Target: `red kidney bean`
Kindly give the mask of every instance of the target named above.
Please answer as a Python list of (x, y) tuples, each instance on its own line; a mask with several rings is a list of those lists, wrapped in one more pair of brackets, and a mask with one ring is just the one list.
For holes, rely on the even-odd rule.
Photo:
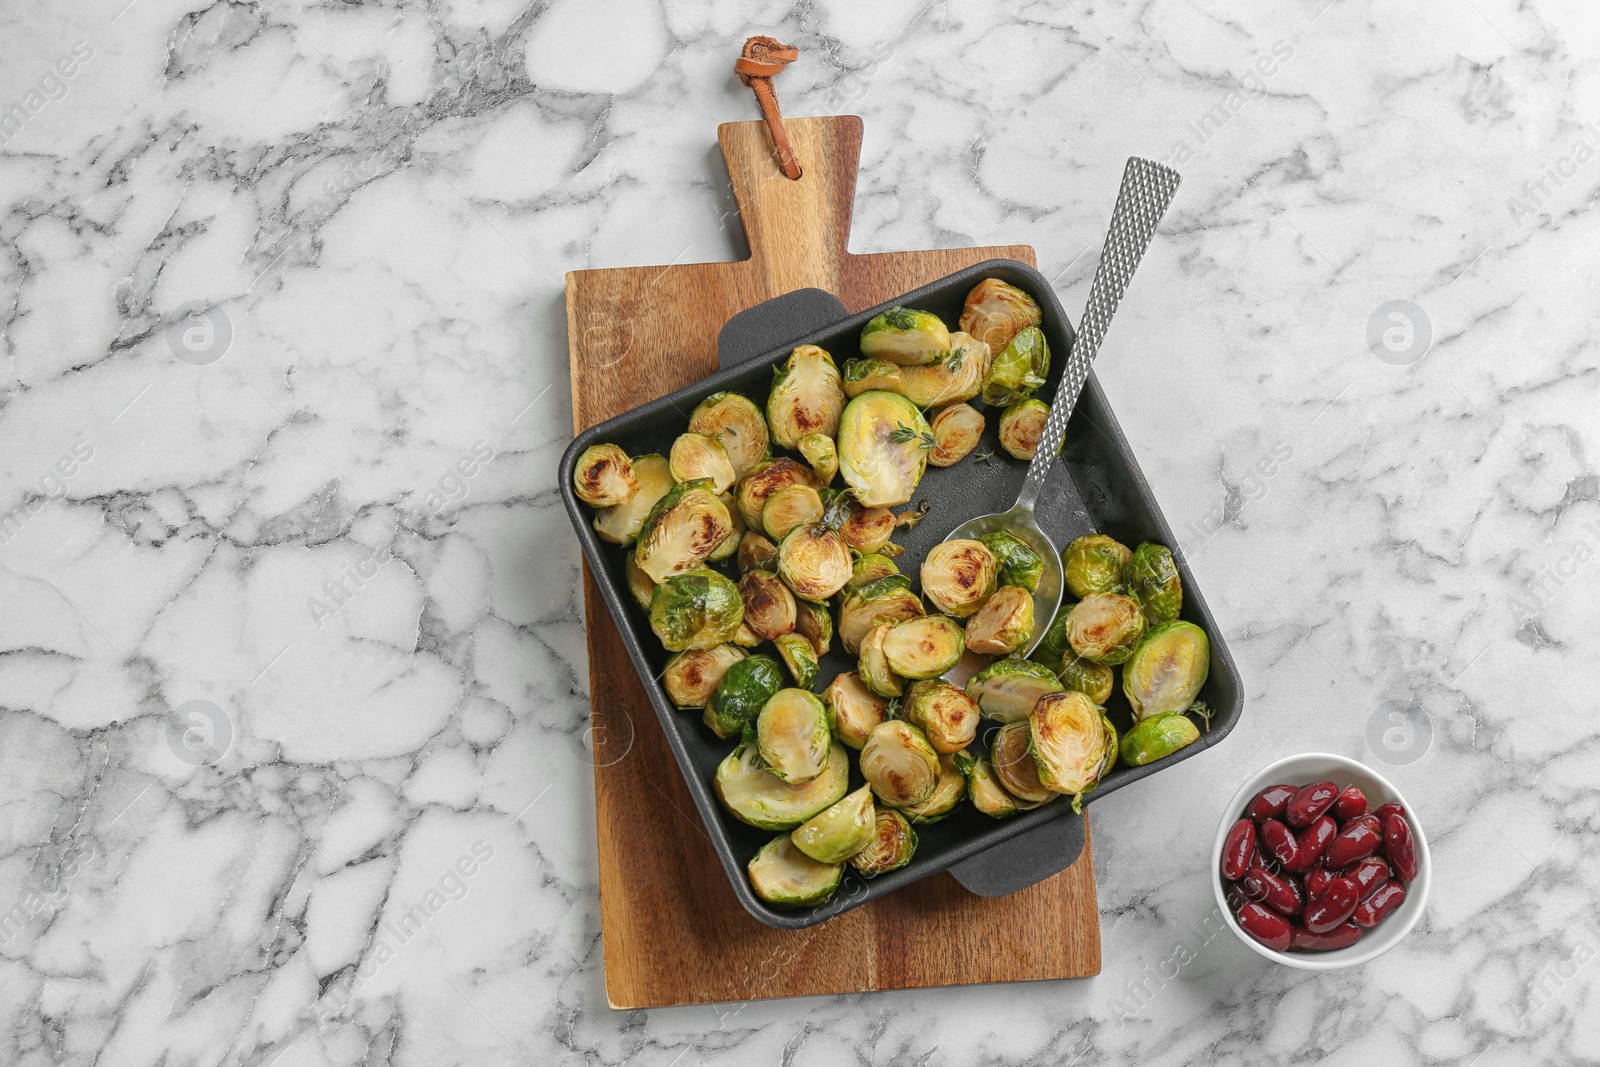
[(1335, 878), (1305, 909), (1304, 920), (1306, 929), (1313, 934), (1325, 934), (1349, 920), (1359, 903), (1359, 891), (1353, 880), (1346, 878)]
[(1286, 825), (1274, 818), (1266, 818), (1259, 823), (1259, 839), (1271, 856), (1287, 870), (1294, 870), (1299, 854), (1299, 847), (1297, 839), (1293, 833)]
[(1384, 860), (1376, 857), (1368, 857), (1342, 873), (1342, 877), (1353, 879), (1363, 900), (1390, 878), (1390, 868)]
[(1329, 844), (1324, 855), (1325, 863), (1332, 868), (1344, 868), (1375, 853), (1383, 843), (1381, 827), (1377, 819), (1370, 815), (1363, 815), (1347, 822)]
[(1255, 851), (1256, 832), (1254, 823), (1248, 819), (1239, 819), (1230, 830), (1225, 839), (1222, 852), (1221, 871), (1223, 877), (1233, 880), (1241, 880), (1251, 866), (1250, 861)]
[(1404, 807), (1397, 802), (1389, 802), (1378, 808), (1374, 813), (1380, 822), (1384, 821), (1389, 814), (1395, 814), (1405, 817), (1406, 813)]
[(1308, 929), (1298, 924), (1291, 925), (1291, 945), (1294, 949), (1314, 951), (1328, 951), (1348, 947), (1358, 941), (1365, 931), (1353, 922), (1346, 922), (1325, 933), (1313, 933)]
[(1331, 813), (1341, 824), (1350, 819), (1365, 815), (1370, 811), (1369, 802), (1360, 788), (1353, 785), (1344, 789), (1338, 796), (1333, 804)]
[(1406, 895), (1405, 887), (1400, 883), (1392, 880), (1385, 883), (1375, 892), (1356, 907), (1351, 917), (1355, 923), (1367, 928), (1374, 927), (1400, 906)]
[(1249, 817), (1258, 821), (1270, 818), (1277, 818), (1281, 817), (1288, 802), (1298, 790), (1294, 785), (1273, 785), (1258, 793), (1251, 803), (1247, 812)]
[(1289, 825), (1297, 828), (1308, 826), (1327, 812), (1339, 795), (1339, 787), (1331, 781), (1319, 781), (1300, 788), (1288, 802), (1284, 810), (1284, 818)]
[(1297, 846), (1294, 864), (1285, 863), (1286, 870), (1294, 871), (1306, 871), (1318, 864), (1337, 832), (1337, 825), (1331, 817), (1325, 815), (1319, 817), (1296, 838)]
[(1414, 841), (1409, 826), (1404, 816), (1390, 813), (1384, 820), (1383, 827), (1385, 852), (1397, 876), (1405, 882), (1413, 882), (1418, 872)]
[(1258, 903), (1251, 902), (1245, 904), (1239, 911), (1237, 919), (1242, 929), (1258, 942), (1275, 951), (1286, 951), (1291, 943), (1291, 927), (1288, 920)]
[(1244, 878), (1243, 884), (1247, 894), (1251, 899), (1265, 904), (1284, 915), (1297, 915), (1302, 907), (1301, 890), (1292, 880), (1281, 877), (1260, 867), (1249, 869)]
[(1229, 908), (1236, 913), (1241, 908), (1249, 901), (1240, 883), (1229, 881), (1224, 884), (1224, 898)]
[(1306, 897), (1308, 901), (1320, 895), (1335, 876), (1333, 872), (1321, 867), (1313, 869), (1305, 875), (1304, 886)]

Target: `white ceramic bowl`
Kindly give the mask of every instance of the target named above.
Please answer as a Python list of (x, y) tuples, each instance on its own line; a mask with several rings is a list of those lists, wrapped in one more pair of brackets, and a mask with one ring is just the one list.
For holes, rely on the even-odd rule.
[[(1431, 876), (1431, 861), (1427, 841), (1414, 809), (1388, 780), (1365, 764), (1336, 754), (1310, 753), (1290, 757), (1270, 764), (1242, 784), (1222, 814), (1211, 856), (1211, 877), (1217, 904), (1230, 928), (1250, 949), (1273, 961), (1299, 969), (1324, 971), (1362, 964), (1382, 955), (1408, 934), (1426, 906)], [(1263, 789), (1278, 783), (1301, 786), (1324, 779), (1334, 781), (1341, 789), (1353, 784), (1362, 789), (1374, 810), (1391, 800), (1405, 807), (1414, 838), (1418, 872), (1417, 878), (1406, 886), (1406, 898), (1400, 908), (1367, 932), (1357, 943), (1346, 948), (1321, 952), (1277, 952), (1257, 941), (1241, 929), (1226, 900), (1219, 862), (1228, 830), (1242, 817), (1249, 802)]]

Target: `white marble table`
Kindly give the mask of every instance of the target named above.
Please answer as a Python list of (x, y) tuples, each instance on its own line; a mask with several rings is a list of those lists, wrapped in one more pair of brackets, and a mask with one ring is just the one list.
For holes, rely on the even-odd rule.
[[(0, 908), (0, 1062), (8, 1064), (790, 1064), (1579, 1063), (1599, 1060), (1600, 721), (1595, 716), (1600, 534), (1595, 294), (1600, 274), (1600, 16), (1581, 3), (1158, 0), (1024, 5), (899, 2), (741, 5), (685, 0), (316, 4), (12, 0), (0, 61), (0, 259), (6, 376), (0, 434)], [(603, 998), (578, 557), (552, 478), (570, 424), (561, 282), (569, 268), (733, 258), (743, 242), (714, 149), (715, 123), (756, 113), (730, 62), (752, 31), (802, 47), (779, 89), (791, 114), (859, 112), (867, 129), (853, 247), (864, 251), (1027, 240), (1072, 307), (1083, 298), (1125, 156), (1171, 159), (1187, 180), (1101, 354), (1099, 374), (1240, 658), (1249, 710), (1226, 745), (1094, 807), (1105, 972), (1091, 980), (613, 1014)], [(1403, 946), (1363, 970), (1308, 977), (1191, 931), (1211, 907), (1204, 856), (1223, 802), (1246, 774), (1275, 757), (1318, 748), (1367, 759), (1406, 789), (1435, 845), (1431, 910)]]

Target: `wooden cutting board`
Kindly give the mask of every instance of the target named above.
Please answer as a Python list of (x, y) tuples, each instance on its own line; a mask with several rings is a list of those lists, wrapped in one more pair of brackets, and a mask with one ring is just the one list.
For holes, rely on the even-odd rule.
[[(1063, 873), (1002, 899), (977, 897), (944, 872), (808, 930), (779, 931), (759, 923), (738, 905), (604, 602), (586, 569), (585, 606), (589, 654), (605, 980), (609, 1003), (618, 1009), (916, 987), (1088, 976), (1100, 971), (1100, 943), (1091, 847)], [(854, 313), (976, 262), (1001, 257), (1035, 263), (1033, 248), (1024, 245), (856, 255), (847, 250), (862, 130), (858, 116), (789, 119), (786, 124), (805, 173), (791, 182), (778, 170), (764, 122), (724, 123), (718, 137), (752, 256), (744, 261), (572, 271), (566, 281), (574, 424), (578, 431), (717, 371), (719, 330), (734, 313), (807, 286), (832, 292)], [(1026, 936), (997, 940), (997, 929), (1027, 931)]]

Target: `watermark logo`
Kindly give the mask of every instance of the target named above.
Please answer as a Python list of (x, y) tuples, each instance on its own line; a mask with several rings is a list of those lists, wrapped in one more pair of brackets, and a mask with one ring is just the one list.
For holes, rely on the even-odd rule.
[(1184, 133), (1161, 162), (1169, 167), (1184, 164), (1194, 158), (1198, 149), (1210, 141), (1250, 102), (1267, 95), (1267, 80), (1279, 72), (1296, 54), (1291, 43), (1278, 39), (1270, 48), (1270, 54), (1263, 56), (1239, 78), (1242, 87), (1229, 92), (1223, 100), (1184, 125)]
[(1566, 987), (1597, 953), (1586, 931), (1568, 935), (1570, 941), (1566, 955), (1561, 959), (1547, 963), (1530, 981), (1528, 1001), (1518, 1016), (1519, 1028), (1528, 1029), (1534, 1018), (1561, 998)]
[(215, 308), (202, 301), (190, 301), (179, 307), (166, 327), (165, 335), (169, 349), (177, 359), (194, 366), (205, 366), (215, 363), (225, 355), (231, 345), (232, 333), (231, 320), (221, 308)]
[(1526, 597), (1514, 595), (1509, 598), (1508, 605), (1514, 625), (1520, 626), (1536, 616), (1579, 572), (1600, 550), (1600, 527), (1591, 519), (1582, 528), (1586, 536), (1572, 543), (1566, 551), (1554, 559), (1544, 563), (1536, 575), (1525, 580), (1522, 589)]
[(183, 762), (193, 766), (212, 765), (221, 760), (231, 747), (233, 736), (233, 725), (229, 716), (216, 704), (206, 699), (195, 699), (184, 703), (172, 711), (167, 719), (166, 738), (168, 747), (174, 756)]
[(1236, 484), (1224, 482), (1226, 490), (1223, 499), (1197, 520), (1187, 520), (1179, 534), (1180, 546), (1187, 557), (1194, 557), (1205, 547), (1225, 524), (1238, 518), (1246, 505), (1264, 498), (1269, 492), (1269, 483), (1294, 456), (1294, 449), (1286, 442), (1280, 441), (1245, 471)]
[(0, 947), (7, 945), (35, 918), (44, 912), (58, 909), (67, 896), (68, 884), (96, 854), (92, 842), (84, 840), (75, 843), (66, 851), (59, 866), (47, 875), (41, 885), (25, 890), (14, 902), (10, 909), (0, 913)]
[(78, 74), (83, 64), (87, 64), (96, 54), (93, 48), (87, 41), (81, 40), (74, 44), (69, 52), (55, 60), (50, 70), (18, 98), (8, 102), (0, 102), (0, 145), (8, 144), (30, 121), (51, 103), (65, 99), (69, 91), (68, 81)]
[(1108, 1012), (1117, 1018), (1119, 1031), (1140, 1016), (1168, 982), (1175, 980), (1226, 927), (1226, 921), (1220, 909), (1215, 908), (1198, 923), (1186, 922), (1187, 930), (1174, 945), (1170, 953), (1153, 967), (1148, 962), (1143, 965), (1139, 979), (1129, 979), (1124, 986), (1125, 997), (1111, 997), (1108, 1001)]
[(1523, 182), (1520, 191), (1522, 195), (1508, 198), (1507, 207), (1522, 227), (1538, 218), (1541, 213), (1546, 213), (1557, 192), (1579, 173), (1580, 169), (1596, 156), (1600, 145), (1600, 125), (1588, 120), (1581, 127), (1585, 136), (1573, 143), (1568, 151), (1543, 167), (1538, 178)]
[(581, 762), (596, 767), (610, 767), (622, 761), (630, 752), (636, 737), (635, 727), (630, 714), (624, 708), (604, 709), (597, 705), (592, 708), (590, 720), (578, 734), (570, 736), (570, 743), (576, 756)]
[(0, 545), (7, 544), (18, 535), (26, 524), (48, 503), (66, 497), (67, 481), (75, 476), (95, 455), (93, 445), (80, 439), (39, 478), (36, 491), (30, 491), (19, 506), (9, 512), (0, 512)]
[(1369, 349), (1382, 362), (1397, 366), (1413, 365), (1424, 356), (1431, 346), (1432, 336), (1431, 320), (1420, 306), (1410, 300), (1392, 300), (1379, 305), (1370, 315), (1366, 329), (1366, 338)]
[(1368, 746), (1379, 759), (1391, 765), (1402, 766), (1417, 762), (1425, 755), (1431, 746), (1433, 727), (1427, 712), (1416, 702), (1385, 701), (1372, 712), (1367, 722), (1366, 737)]

